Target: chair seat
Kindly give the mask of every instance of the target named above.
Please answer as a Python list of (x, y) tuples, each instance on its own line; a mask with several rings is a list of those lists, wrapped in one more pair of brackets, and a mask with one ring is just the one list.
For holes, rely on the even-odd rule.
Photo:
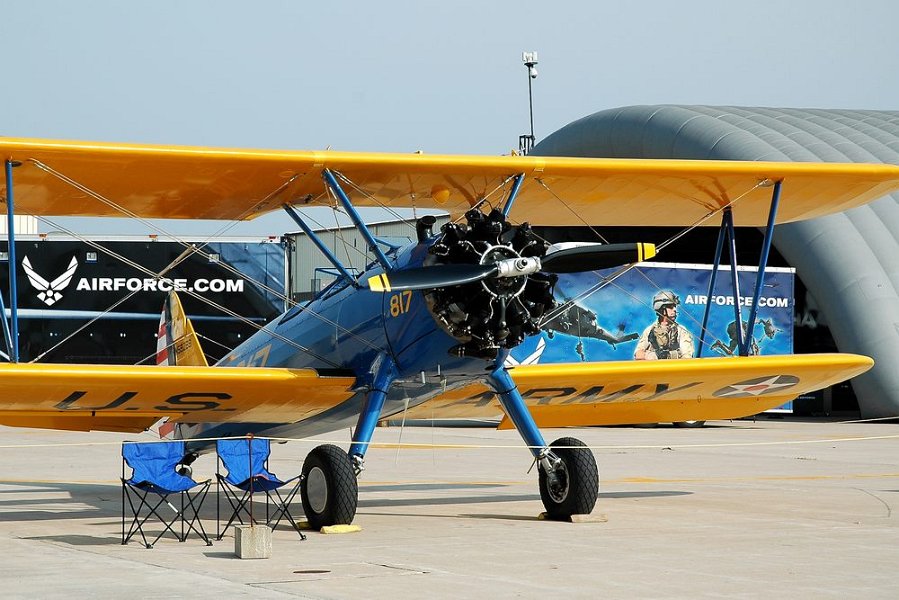
[(146, 480), (138, 481), (131, 479), (124, 481), (125, 484), (143, 490), (149, 491), (155, 494), (168, 495), (187, 491), (202, 484), (189, 478), (185, 478), (187, 481), (180, 485), (173, 488), (169, 482), (167, 486), (163, 486)]
[(281, 487), (292, 481), (296, 478), (287, 481), (283, 481), (269, 474), (269, 476), (259, 475), (237, 482), (233, 481), (227, 476), (222, 479), (234, 487), (246, 492), (252, 491), (255, 492), (268, 492)]

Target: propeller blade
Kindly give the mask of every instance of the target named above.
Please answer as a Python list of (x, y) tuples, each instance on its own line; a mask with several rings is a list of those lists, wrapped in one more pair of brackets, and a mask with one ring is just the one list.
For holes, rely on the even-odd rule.
[(378, 275), (368, 279), (367, 284), (372, 291), (379, 292), (384, 292), (410, 290), (421, 290), (460, 285), (476, 282), (495, 275), (499, 269), (496, 265), (450, 264), (408, 269)]
[(587, 244), (565, 245), (549, 253), (541, 259), (531, 258), (517, 258), (502, 260), (494, 264), (450, 264), (406, 269), (370, 277), (366, 283), (373, 292), (385, 292), (411, 290), (424, 290), (468, 284), (493, 277), (515, 277), (527, 275), (538, 270), (554, 273), (567, 273), (597, 270), (645, 260), (655, 256), (655, 245), (648, 243), (626, 243), (622, 244)]
[(581, 244), (550, 251), (541, 260), (543, 271), (554, 273), (568, 273), (590, 271), (613, 267), (643, 261), (653, 257), (656, 253), (655, 245), (650, 243), (621, 243), (617, 244)]

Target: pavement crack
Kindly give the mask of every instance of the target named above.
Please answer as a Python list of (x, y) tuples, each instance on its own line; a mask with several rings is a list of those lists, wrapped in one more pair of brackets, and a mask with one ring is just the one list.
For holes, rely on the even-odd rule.
[(891, 518), (892, 512), (891, 507), (888, 502), (881, 498), (877, 495), (870, 491), (860, 488), (852, 488), (858, 491), (862, 492), (872, 497), (881, 503), (885, 508), (887, 513), (885, 518)]

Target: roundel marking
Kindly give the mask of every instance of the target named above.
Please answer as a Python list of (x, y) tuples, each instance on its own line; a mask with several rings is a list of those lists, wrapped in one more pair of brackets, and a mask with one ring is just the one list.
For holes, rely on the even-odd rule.
[(714, 397), (755, 397), (779, 392), (794, 386), (799, 383), (799, 378), (791, 375), (773, 375), (755, 378), (726, 386), (712, 393)]

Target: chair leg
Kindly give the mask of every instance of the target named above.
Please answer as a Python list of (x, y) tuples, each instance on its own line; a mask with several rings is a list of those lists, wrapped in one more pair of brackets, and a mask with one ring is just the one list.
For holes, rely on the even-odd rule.
[(276, 506), (269, 523), (274, 530), (280, 522), (283, 517), (291, 524), (294, 531), (298, 533), (303, 541), (307, 538), (300, 529), (289, 511), (289, 505), (294, 500), (300, 489), (300, 480), (285, 496), (281, 495), (278, 489), (272, 490), (275, 496), (276, 500), (272, 500)]
[[(167, 532), (171, 533), (178, 541), (183, 541), (174, 527), (176, 519), (183, 519), (183, 512), (180, 512), (169, 500), (169, 495), (160, 495), (160, 500), (150, 508), (150, 512), (144, 520), (145, 521), (151, 516), (155, 516), (164, 526), (163, 530), (157, 536), (153, 541), (151, 546), (158, 542)], [(171, 508), (176, 512), (176, 516), (172, 519), (168, 520), (159, 513), (159, 508), (164, 504)], [(149, 503), (146, 505), (149, 507)]]
[[(149, 500), (150, 491), (131, 489), (126, 495), (134, 517), (123, 539), (123, 544), (127, 544), (135, 533), (139, 533), (146, 548), (151, 548), (168, 532), (181, 541), (181, 537), (173, 527), (175, 520), (182, 517), (182, 513), (175, 509), (177, 516), (171, 519), (167, 519), (159, 512), (159, 508), (164, 504), (174, 508), (168, 500), (168, 495), (160, 495), (158, 501), (153, 505)], [(152, 542), (148, 542), (144, 530), (144, 526), (151, 517), (154, 517), (163, 525), (163, 529)], [(135, 495), (140, 501), (136, 507), (130, 493)], [(146, 514), (140, 514), (145, 507)]]
[(250, 513), (247, 507), (248, 503), (252, 501), (252, 495), (248, 492), (243, 492), (239, 498), (236, 489), (232, 489), (226, 482), (221, 488), (225, 491), (225, 497), (228, 501), (231, 508), (231, 515), (223, 529), (220, 526), (220, 522), (217, 526), (218, 532), (217, 539), (221, 540), (227, 531), (234, 523), (235, 519), (241, 524), (245, 524), (240, 513), (246, 512), (248, 518)]
[[(150, 548), (153, 546), (147, 540), (141, 527), (148, 517), (140, 518), (140, 510), (145, 506), (149, 506), (146, 500), (146, 493), (141, 494), (136, 490), (126, 488), (123, 482), (123, 498), (127, 498), (128, 503), (133, 516), (126, 535), (125, 530), (125, 507), (123, 501), (123, 513), (122, 528), (123, 534), (122, 541), (122, 545), (126, 545), (135, 533), (139, 532), (143, 541), (145, 547)], [(136, 508), (134, 504), (134, 497), (140, 500)]]
[[(186, 492), (182, 492), (182, 505), (184, 508), (181, 515), (182, 521), (182, 532), (187, 526), (187, 529), (181, 541), (185, 541), (190, 532), (192, 531), (205, 541), (207, 546), (211, 546), (212, 542), (205, 531), (200, 516), (200, 511), (208, 493), (210, 487), (210, 483), (206, 482), (202, 489), (193, 494)], [(186, 497), (187, 505), (184, 504)], [(188, 515), (191, 515), (189, 522)]]

